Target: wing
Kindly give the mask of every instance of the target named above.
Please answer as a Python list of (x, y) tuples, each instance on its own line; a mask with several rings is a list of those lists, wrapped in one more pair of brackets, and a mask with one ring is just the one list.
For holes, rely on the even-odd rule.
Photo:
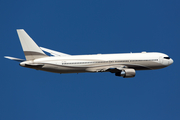
[(126, 67), (128, 66), (122, 65), (120, 66), (116, 66), (102, 67), (88, 68), (87, 70), (90, 72), (108, 72), (115, 73), (116, 76), (120, 76), (124, 78), (130, 78), (135, 77), (135, 73), (136, 74), (134, 69), (130, 68)]
[(128, 67), (124, 65), (121, 65), (117, 66), (107, 66), (103, 67), (105, 66), (101, 67), (97, 67), (87, 68), (86, 70), (90, 72), (109, 72), (114, 73), (122, 71), (125, 67), (126, 68)]
[(41, 49), (42, 50), (49, 53), (54, 56), (62, 56), (60, 57), (65, 56), (71, 56), (71, 55), (60, 52), (59, 52), (52, 50), (42, 47), (40, 47)]

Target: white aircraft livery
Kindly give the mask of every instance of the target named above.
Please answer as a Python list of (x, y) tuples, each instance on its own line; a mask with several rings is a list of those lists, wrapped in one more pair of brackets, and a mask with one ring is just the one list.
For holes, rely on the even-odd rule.
[[(151, 70), (163, 68), (168, 66), (172, 64), (173, 60), (167, 55), (162, 53), (154, 52), (129, 53), (117, 54), (106, 54), (84, 55), (71, 55), (59, 52), (42, 47), (39, 47), (27, 33), (22, 29), (17, 29), (17, 32), (23, 49), (26, 60), (21, 59), (7, 56), (4, 57), (6, 58), (20, 62), (20, 66), (34, 69), (57, 73), (74, 73), (95, 72), (109, 72), (113, 73), (117, 76), (122, 76), (123, 78), (127, 78), (134, 77), (136, 73), (134, 72), (137, 70)], [(51, 54), (51, 56), (46, 55), (43, 51), (44, 51)]]

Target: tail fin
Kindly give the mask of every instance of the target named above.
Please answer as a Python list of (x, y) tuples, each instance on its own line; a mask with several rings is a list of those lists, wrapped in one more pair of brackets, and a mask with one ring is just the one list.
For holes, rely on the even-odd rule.
[(22, 49), (23, 47), (24, 54), (26, 58), (26, 60), (33, 60), (39, 58), (48, 57), (39, 47), (27, 33), (22, 29), (17, 29), (17, 32), (21, 43)]

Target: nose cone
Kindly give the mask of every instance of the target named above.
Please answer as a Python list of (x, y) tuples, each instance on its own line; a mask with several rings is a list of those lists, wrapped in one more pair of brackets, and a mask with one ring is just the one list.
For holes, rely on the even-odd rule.
[(173, 61), (171, 58), (169, 61), (169, 65), (170, 65), (174, 62)]

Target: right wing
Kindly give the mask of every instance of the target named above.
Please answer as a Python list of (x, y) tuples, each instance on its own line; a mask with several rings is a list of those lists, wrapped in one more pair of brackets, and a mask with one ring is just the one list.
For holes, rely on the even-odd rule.
[(67, 56), (71, 56), (71, 55), (60, 52), (59, 52), (49, 49), (42, 47), (40, 47), (41, 49), (42, 50), (49, 53), (54, 56), (59, 56), (61, 57), (64, 56), (62, 57)]

